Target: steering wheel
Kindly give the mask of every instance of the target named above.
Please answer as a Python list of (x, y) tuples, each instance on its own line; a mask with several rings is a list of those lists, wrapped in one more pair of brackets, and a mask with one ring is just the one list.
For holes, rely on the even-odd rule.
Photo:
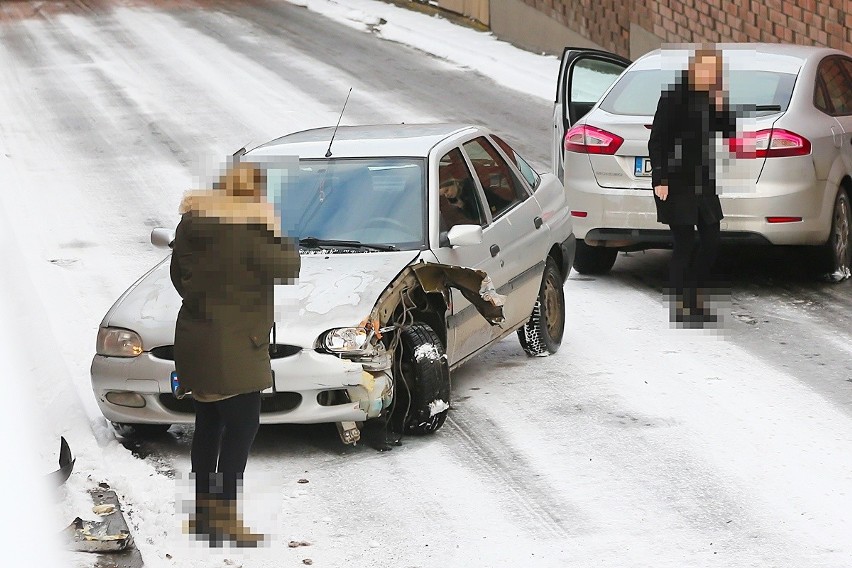
[(381, 226), (390, 227), (399, 230), (404, 233), (409, 234), (410, 228), (401, 222), (395, 219), (386, 217), (377, 217), (365, 224), (365, 228), (373, 228)]

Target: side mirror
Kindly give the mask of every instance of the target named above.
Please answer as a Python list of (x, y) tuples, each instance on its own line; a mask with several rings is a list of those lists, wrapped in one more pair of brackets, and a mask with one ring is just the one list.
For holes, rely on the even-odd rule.
[(171, 248), (175, 236), (175, 232), (176, 231), (164, 228), (156, 228), (152, 230), (150, 239), (153, 245), (160, 248)]
[(481, 244), (483, 240), (483, 233), (481, 225), (457, 225), (451, 228), (447, 234), (447, 240), (451, 246), (468, 246)]

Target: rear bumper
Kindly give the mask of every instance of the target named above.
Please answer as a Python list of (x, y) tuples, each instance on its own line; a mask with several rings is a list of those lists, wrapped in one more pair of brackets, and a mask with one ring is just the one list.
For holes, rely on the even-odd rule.
[[(758, 183), (734, 183), (735, 170), (730, 170), (720, 196), (724, 218), (720, 224), (724, 239), (739, 241), (761, 241), (775, 245), (823, 245), (829, 237), (836, 186), (824, 180), (817, 180), (811, 156), (768, 159), (759, 174)], [(604, 187), (598, 184), (588, 156), (568, 152), (565, 163), (565, 182), (566, 198), (571, 210), (574, 233), (587, 244), (629, 248), (645, 243), (653, 245), (668, 240), (661, 236), (668, 226), (657, 222), (657, 213), (649, 180), (644, 180), (641, 185), (631, 189)], [(768, 217), (794, 217), (803, 219), (796, 222), (768, 223)], [(750, 170), (745, 178), (758, 173)]]
[[(391, 403), (393, 394), (391, 374), (386, 371), (366, 372), (361, 364), (307, 349), (291, 356), (271, 361), (275, 377), (275, 394), (263, 396), (260, 420), (262, 424), (289, 423), (320, 423), (350, 421), (363, 421), (376, 417)], [(92, 386), (98, 406), (107, 420), (124, 423), (161, 424), (193, 423), (195, 419), (191, 397), (178, 400), (171, 393), (170, 376), (175, 367), (173, 361), (158, 358), (146, 352), (136, 358), (123, 358), (95, 356), (91, 368)], [(106, 398), (109, 392), (136, 393), (144, 400), (144, 406), (137, 408), (114, 404)], [(328, 400), (338, 400), (332, 405)]]
[[(613, 246), (624, 249), (630, 249), (632, 245), (626, 245), (623, 243), (633, 243), (633, 248), (669, 248), (672, 244), (671, 232), (667, 229), (625, 229), (597, 228), (589, 230), (586, 234), (585, 242), (598, 246)], [(771, 244), (769, 240), (761, 234), (755, 233), (732, 231), (722, 231), (721, 236), (722, 243), (737, 243), (753, 245), (767, 245)]]
[[(810, 188), (789, 194), (772, 196), (742, 195), (720, 197), (724, 218), (721, 223), (722, 236), (728, 240), (755, 240), (774, 245), (818, 245), (826, 242), (831, 227), (831, 206), (834, 200), (826, 197), (824, 189)], [(626, 248), (645, 242), (651, 243), (660, 242), (660, 233), (667, 232), (668, 226), (658, 222), (653, 196), (651, 190), (618, 190), (602, 189), (596, 186), (595, 192), (569, 191), (569, 198), (575, 235), (590, 245), (605, 245)], [(769, 216), (786, 216), (801, 217), (802, 221), (782, 223), (768, 223)]]

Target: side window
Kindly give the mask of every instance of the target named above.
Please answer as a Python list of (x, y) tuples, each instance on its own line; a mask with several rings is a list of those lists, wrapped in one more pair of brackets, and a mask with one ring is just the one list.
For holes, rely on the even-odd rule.
[(817, 78), (815, 86), (814, 101), (814, 106), (818, 109), (827, 114), (833, 114), (833, 109), (831, 109), (826, 90), (826, 88), (821, 78)]
[(516, 166), (531, 188), (536, 188), (540, 180), (540, 177), (534, 169), (502, 139), (496, 135), (492, 135), (493, 140), (498, 144), (505, 154), (513, 160)]
[(460, 150), (456, 148), (442, 157), (439, 163), (439, 194), (440, 228), (442, 232), (447, 231), (456, 225), (465, 224), (484, 225), (486, 220), (476, 188), (474, 179)]
[(833, 115), (847, 115), (852, 114), (852, 90), (850, 87), (851, 80), (843, 68), (840, 57), (828, 57), (820, 65), (818, 72), (818, 80), (824, 84), (827, 96), (834, 111)]
[(846, 111), (842, 114), (852, 114), (852, 60), (844, 58), (838, 58), (844, 72), (844, 99), (846, 102)]
[(482, 186), (488, 205), (493, 217), (497, 217), (518, 203), (526, 199), (529, 195), (523, 185), (493, 145), (482, 136), (464, 144), (463, 147), (471, 161), (477, 176)]

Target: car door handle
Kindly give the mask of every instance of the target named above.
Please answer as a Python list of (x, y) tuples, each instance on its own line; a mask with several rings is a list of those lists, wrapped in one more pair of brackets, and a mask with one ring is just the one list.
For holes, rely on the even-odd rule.
[(536, 229), (540, 229), (543, 224), (543, 221), (541, 217), (537, 216), (534, 219), (534, 225)]
[(500, 248), (497, 244), (493, 244), (490, 248), (490, 252), (492, 257), (496, 257), (499, 253), (500, 252)]

